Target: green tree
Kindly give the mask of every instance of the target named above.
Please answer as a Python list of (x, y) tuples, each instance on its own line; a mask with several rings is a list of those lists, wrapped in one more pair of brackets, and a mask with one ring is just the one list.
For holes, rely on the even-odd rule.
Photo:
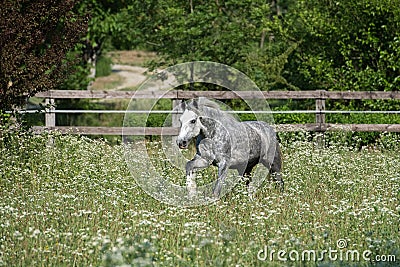
[(167, 65), (198, 60), (211, 61), (222, 63), (238, 68), (254, 79), (257, 84), (264, 89), (270, 89), (275, 86), (290, 86), (282, 76), (283, 67), (288, 56), (296, 45), (293, 41), (280, 47), (280, 42), (276, 40), (274, 32), (278, 30), (280, 25), (279, 18), (286, 11), (286, 6), (278, 6), (277, 1), (272, 1), (274, 5), (268, 2), (259, 0), (255, 1), (224, 0), (210, 1), (177, 1), (163, 0), (156, 3), (147, 0), (147, 10), (137, 8), (134, 16), (138, 18), (140, 25), (144, 25), (145, 31), (143, 35), (147, 43), (152, 45), (153, 49), (157, 51), (164, 61), (155, 62), (159, 65), (163, 63)]
[(238, 68), (253, 78), (262, 87), (266, 89), (276, 86), (290, 86), (281, 74), (288, 55), (292, 52), (296, 44), (293, 42), (281, 45), (275, 33), (280, 27), (280, 19), (285, 13), (293, 0), (249, 1), (230, 0), (200, 1), (180, 0), (176, 1), (166, 0), (145, 0), (141, 1), (129, 0), (112, 1), (108, 0), (86, 0), (81, 2), (81, 10), (90, 10), (92, 17), (88, 29), (86, 57), (88, 62), (95, 64), (97, 56), (105, 49), (132, 49), (138, 47), (156, 51), (163, 60), (154, 62), (153, 66), (168, 65), (196, 60), (208, 60), (224, 63)]
[(360, 0), (354, 1), (338, 0), (334, 1), (328, 0), (299, 0), (285, 22), (288, 29), (286, 37), (300, 43), (299, 47), (291, 58), (288, 68), (288, 80), (299, 87), (305, 89), (354, 90), (398, 90), (400, 82), (400, 2), (396, 0)]
[[(103, 51), (114, 49), (128, 49), (136, 47), (138, 43), (134, 35), (132, 35), (131, 21), (136, 19), (130, 15), (133, 5), (144, 6), (140, 1), (132, 0), (84, 0), (79, 2), (78, 10), (80, 14), (90, 13), (91, 18), (88, 24), (88, 29), (83, 51), (83, 62), (85, 67), (80, 69), (80, 77), (79, 81), (84, 81), (85, 74), (89, 72), (89, 78), (96, 78), (96, 64)], [(77, 89), (76, 77), (72, 77), (65, 84), (64, 88)], [(78, 86), (81, 88), (85, 88), (85, 86)]]
[[(283, 22), (283, 31), (279, 32), (283, 38), (299, 44), (294, 53), (288, 58), (288, 62), (283, 73), (288, 82), (304, 90), (327, 89), (325, 90), (365, 91), (376, 90), (383, 91), (400, 90), (400, 2), (396, 0), (359, 0), (355, 1), (337, 0), (299, 0), (289, 11)], [(344, 100), (340, 101), (327, 101), (327, 109), (336, 110), (398, 110), (400, 106), (399, 101), (375, 101)], [(394, 116), (378, 114), (360, 114), (344, 115), (331, 114), (326, 116), (329, 123), (398, 123), (398, 117)], [(379, 135), (375, 133), (354, 133), (349, 136), (357, 136), (361, 138), (364, 144), (375, 141)], [(289, 109), (302, 109), (313, 108), (313, 105), (293, 103), (288, 105)]]
[(33, 1), (29, 0), (16, 1), (12, 0), (3, 0), (0, 6), (0, 50), (1, 59), (0, 66), (1, 70), (0, 77), (0, 110), (9, 110), (24, 103), (27, 96), (31, 96), (38, 92), (55, 88), (65, 78), (75, 60), (67, 60), (68, 53), (79, 43), (87, 28), (87, 15), (77, 15), (76, 8), (77, 0), (64, 1), (42, 0)]

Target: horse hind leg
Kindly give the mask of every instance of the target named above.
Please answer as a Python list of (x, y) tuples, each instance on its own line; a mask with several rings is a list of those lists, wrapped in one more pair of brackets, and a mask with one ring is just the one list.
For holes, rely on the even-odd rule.
[[(283, 192), (284, 188), (284, 183), (281, 172), (282, 170), (282, 155), (279, 144), (277, 141), (276, 145), (275, 150), (269, 151), (268, 156), (267, 158), (262, 159), (261, 163), (268, 168), (269, 168), (269, 172), (272, 178), (276, 184), (276, 188), (280, 190), (279, 191)], [(273, 157), (272, 163), (270, 163), (268, 159), (270, 159)], [(270, 154), (273, 151), (274, 155)]]
[(251, 180), (252, 176), (252, 171), (255, 165), (256, 164), (253, 164), (249, 163), (244, 170), (241, 175), (243, 177), (243, 181), (244, 181), (247, 187), (249, 187), (250, 184), (252, 179)]
[(279, 143), (276, 143), (276, 146), (274, 158), (270, 169), (270, 173), (276, 184), (276, 186), (282, 193), (284, 189), (284, 183), (281, 172), (282, 170), (282, 155)]

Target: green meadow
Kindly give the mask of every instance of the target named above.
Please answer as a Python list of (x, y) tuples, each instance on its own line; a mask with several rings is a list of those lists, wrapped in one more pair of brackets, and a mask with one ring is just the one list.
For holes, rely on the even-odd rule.
[[(398, 137), (383, 134), (375, 146), (357, 148), (332, 141), (324, 148), (318, 147), (311, 138), (286, 138), (283, 143), (285, 191), (281, 193), (268, 181), (252, 198), (248, 196), (246, 187), (240, 183), (229, 193), (212, 205), (188, 208), (170, 206), (154, 199), (143, 191), (130, 173), (124, 158), (124, 147), (99, 140), (93, 140), (83, 137), (53, 133), (48, 135), (4, 134), (0, 139), (0, 266), (333, 266), (387, 266), (400, 264), (400, 147)], [(133, 159), (136, 174), (147, 173), (141, 158)], [(163, 172), (172, 174), (176, 171), (164, 164)], [(159, 151), (149, 151), (154, 158)], [(183, 176), (174, 179), (185, 181)]]

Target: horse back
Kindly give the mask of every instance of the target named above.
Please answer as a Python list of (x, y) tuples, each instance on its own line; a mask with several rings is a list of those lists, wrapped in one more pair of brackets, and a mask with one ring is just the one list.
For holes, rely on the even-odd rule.
[(276, 134), (274, 129), (268, 124), (264, 122), (260, 121), (246, 121), (242, 123), (246, 126), (246, 128), (248, 137), (250, 150), (250, 154), (254, 154), (258, 158), (265, 156), (271, 148), (275, 149), (276, 141)]

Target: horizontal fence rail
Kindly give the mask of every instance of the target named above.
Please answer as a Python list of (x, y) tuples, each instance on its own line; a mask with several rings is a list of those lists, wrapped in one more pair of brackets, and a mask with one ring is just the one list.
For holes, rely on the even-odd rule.
[[(37, 93), (35, 97), (45, 98), (64, 99), (82, 98), (91, 99), (129, 99), (133, 97), (138, 99), (142, 98), (147, 99), (161, 98), (172, 99), (189, 99), (199, 97), (205, 97), (223, 100), (226, 99), (255, 99), (260, 98), (260, 92), (254, 91), (185, 91), (181, 90), (159, 91), (115, 91), (71, 90), (49, 90), (49, 91)], [(341, 91), (332, 91), (316, 90), (314, 91), (263, 91), (261, 92), (265, 99), (331, 99), (336, 100), (343, 99), (352, 100), (356, 99), (360, 100), (375, 99), (385, 100), (392, 99), (400, 99), (400, 91), (387, 92), (379, 91), (365, 91), (361, 92)]]
[[(36, 133), (40, 133), (45, 130), (47, 131), (56, 130), (62, 133), (94, 135), (148, 135), (178, 135), (179, 131), (179, 127), (107, 127), (67, 126), (46, 127), (38, 126), (34, 126), (32, 130)], [(347, 131), (370, 132), (400, 132), (400, 124), (373, 124), (375, 125), (367, 124), (332, 124), (326, 123), (322, 125), (315, 123), (309, 123), (307, 124), (286, 124), (274, 125), (274, 128), (279, 132), (315, 131), (321, 132), (330, 131)]]
[[(98, 114), (127, 114), (131, 113), (136, 114), (182, 114), (182, 111), (160, 110), (53, 110), (52, 113), (69, 114), (82, 114), (86, 113), (91, 114), (91, 113)], [(314, 114), (321, 113), (320, 111), (312, 110), (273, 110), (269, 111), (225, 111), (226, 113), (237, 114)], [(364, 111), (342, 110), (326, 110), (322, 113), (329, 114), (400, 114), (400, 111)], [(17, 112), (22, 114), (26, 113), (48, 113), (44, 110), (21, 110)]]
[[(260, 92), (250, 91), (185, 91), (181, 90), (159, 91), (96, 91), (86, 90), (82, 91), (78, 90), (52, 90), (38, 93), (34, 97), (44, 98), (47, 108), (43, 111), (32, 110), (20, 111), (25, 113), (41, 112), (45, 112), (45, 126), (34, 126), (33, 130), (37, 133), (50, 130), (55, 130), (66, 133), (93, 135), (177, 135), (179, 130), (176, 123), (177, 117), (180, 111), (160, 110), (80, 110), (57, 110), (55, 107), (55, 99), (166, 99), (172, 99), (174, 107), (179, 104), (181, 100), (185, 100), (200, 97), (204, 97), (221, 100), (234, 99), (297, 99), (301, 100), (308, 99), (315, 99), (315, 110), (271, 111), (228, 111), (232, 113), (243, 114), (315, 114), (315, 123), (301, 124), (288, 124), (274, 125), (277, 131), (293, 132), (294, 131), (315, 131), (319, 132), (332, 131), (352, 131), (375, 132), (400, 132), (400, 124), (333, 124), (325, 122), (325, 114), (399, 114), (400, 111), (369, 111), (325, 110), (325, 103), (326, 99), (339, 100), (400, 100), (400, 92), (396, 91), (392, 92), (370, 91), (366, 92), (332, 91), (317, 90), (313, 91), (264, 91)], [(96, 113), (121, 114), (130, 113), (141, 114), (170, 114), (174, 115), (172, 125), (176, 127), (100, 127), (78, 126), (56, 126), (55, 119), (56, 114), (60, 113), (73, 114)]]

